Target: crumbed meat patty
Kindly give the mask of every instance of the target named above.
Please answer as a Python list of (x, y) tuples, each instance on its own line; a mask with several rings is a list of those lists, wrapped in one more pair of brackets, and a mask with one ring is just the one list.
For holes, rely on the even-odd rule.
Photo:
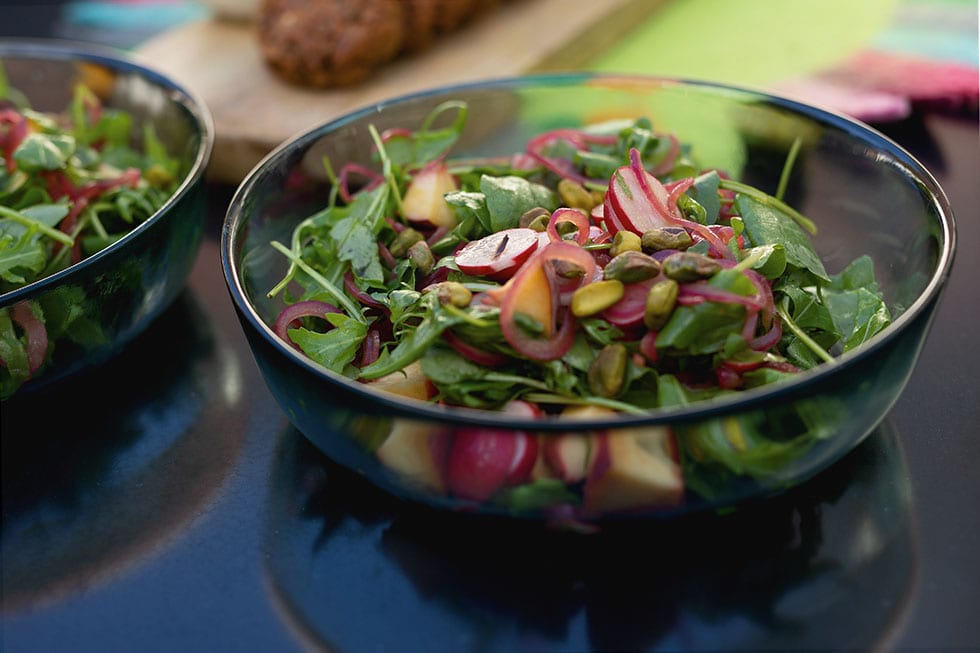
[(304, 86), (319, 87), (346, 86), (362, 81), (381, 65), (391, 60), (402, 50), (405, 39), (405, 25), (401, 0), (261, 0), (256, 22), (260, 49), (267, 64), (285, 80)]

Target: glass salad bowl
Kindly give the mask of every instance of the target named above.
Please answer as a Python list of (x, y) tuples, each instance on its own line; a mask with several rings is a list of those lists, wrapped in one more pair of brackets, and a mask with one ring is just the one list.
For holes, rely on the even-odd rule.
[[(174, 300), (183, 287), (202, 241), (206, 212), (203, 179), (214, 137), (210, 114), (201, 101), (168, 78), (106, 47), (55, 41), (0, 39), (0, 157), (4, 161), (0, 179), (0, 356), (0, 395), (5, 401), (46, 388), (110, 358), (137, 335)], [(75, 126), (86, 123), (88, 132), (63, 126), (69, 118)]]
[[(280, 145), (245, 178), (229, 206), (222, 237), (223, 267), (228, 288), (264, 379), (291, 422), (325, 454), (395, 495), (449, 510), (532, 519), (587, 529), (606, 520), (720, 510), (785, 491), (844, 456), (880, 423), (902, 391), (914, 367), (952, 265), (956, 233), (947, 199), (927, 170), (899, 146), (865, 125), (814, 107), (750, 90), (684, 80), (581, 73), (496, 80), (447, 87), (387, 101), (335, 119)], [(639, 318), (655, 342), (628, 341), (636, 321), (580, 333), (563, 353), (541, 355), (548, 370), (528, 382), (528, 361), (573, 318), (585, 326), (599, 307), (578, 310), (566, 284), (637, 286), (609, 262), (638, 249), (661, 282), (680, 245), (648, 249), (644, 219), (626, 211), (643, 197), (666, 197), (668, 218), (707, 242), (691, 244), (687, 259), (726, 268), (705, 280), (682, 281), (668, 324), (651, 319), (650, 296)], [(678, 312), (721, 301), (704, 285), (750, 266), (763, 275), (763, 258), (790, 274), (790, 280), (763, 282), (777, 297), (770, 306), (769, 341), (786, 345), (784, 355), (762, 354), (753, 333), (723, 337), (720, 347), (670, 359), (672, 367), (655, 367), (659, 351), (669, 357), (683, 335), (664, 343)], [(621, 157), (607, 187), (579, 183), (595, 201), (578, 212), (591, 220), (587, 227), (568, 212), (575, 195), (558, 189), (558, 208), (532, 191), (531, 209), (481, 176), (479, 191), (417, 181), (441, 165), (456, 179), (504, 165), (511, 186), (521, 187), (534, 169), (546, 177), (582, 178), (571, 163), (608, 164), (581, 143), (623, 144), (624, 138), (646, 153)], [(410, 270), (444, 274), (438, 287), (470, 290), (461, 303), (441, 294), (427, 317), (392, 328), (403, 340), (372, 346), (362, 334), (433, 290)], [(482, 241), (490, 259), (508, 253), (530, 228), (538, 232), (537, 248), (503, 277), (478, 276), (464, 252), (468, 241)], [(405, 186), (386, 204), (406, 175), (456, 215), (447, 225), (436, 218), (398, 224), (417, 200)], [(359, 285), (373, 252), (390, 247), (380, 260), (404, 280), (401, 293), (381, 294)], [(800, 349), (802, 339), (826, 341), (809, 310), (815, 296), (831, 308), (823, 315), (846, 342), (827, 346), (822, 363)], [(439, 244), (488, 217), (512, 222), (514, 239), (468, 234), (439, 254)], [(407, 225), (419, 230), (439, 263), (409, 254), (388, 258)], [(496, 349), (488, 355), (460, 338), (499, 323)], [(760, 234), (793, 213), (797, 222), (777, 248), (767, 248)], [(377, 375), (411, 347), (422, 346), (421, 368)], [(392, 232), (358, 245), (351, 214)], [(719, 249), (711, 239), (725, 229), (704, 216), (721, 214), (734, 193), (734, 217)], [(627, 350), (617, 365), (600, 364), (597, 386), (581, 370), (593, 370), (607, 348)], [(640, 156), (669, 161), (662, 186), (643, 166)], [(534, 305), (544, 302), (565, 317), (551, 329)], [(624, 375), (630, 390), (608, 391), (608, 370)], [(606, 258), (598, 275), (581, 250)], [(808, 246), (797, 237), (810, 220), (816, 228)], [(325, 240), (314, 242), (309, 229), (327, 224)], [(704, 391), (702, 372), (709, 367), (715, 391)], [(297, 311), (303, 304), (319, 307), (319, 319)], [(825, 288), (804, 267), (835, 280)], [(541, 269), (537, 289), (526, 270)], [(778, 371), (766, 383), (749, 380)], [(350, 349), (339, 364), (329, 356)]]

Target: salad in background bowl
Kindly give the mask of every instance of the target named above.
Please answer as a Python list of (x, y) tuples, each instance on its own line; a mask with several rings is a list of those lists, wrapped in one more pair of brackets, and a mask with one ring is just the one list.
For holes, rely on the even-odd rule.
[(203, 174), (211, 153), (213, 130), (210, 115), (202, 103), (171, 80), (115, 52), (97, 46), (27, 40), (1, 40), (0, 45), (0, 397), (4, 400), (51, 384), (110, 357), (146, 327), (174, 299), (183, 286), (201, 242), (204, 224)]
[(947, 201), (926, 170), (900, 148), (864, 125), (788, 100), (737, 88), (679, 80), (575, 74), (490, 81), (439, 89), (386, 102), (334, 120), (283, 144), (254, 169), (236, 192), (225, 223), (222, 252), (227, 283), (264, 378), (292, 422), (328, 455), (394, 493), (450, 509), (513, 515), (581, 526), (614, 517), (667, 516), (725, 506), (777, 492), (806, 479), (850, 450), (882, 420), (910, 375), (953, 259), (954, 227)]

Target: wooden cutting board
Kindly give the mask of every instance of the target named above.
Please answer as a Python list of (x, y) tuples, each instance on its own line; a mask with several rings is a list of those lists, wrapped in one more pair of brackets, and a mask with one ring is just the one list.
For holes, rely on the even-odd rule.
[(538, 71), (572, 70), (583, 66), (651, 14), (664, 0), (511, 0), (460, 30), (437, 41), (427, 51), (397, 60), (381, 69), (368, 82), (348, 88), (324, 90), (296, 87), (277, 78), (263, 63), (252, 24), (211, 19), (185, 25), (156, 37), (141, 45), (133, 55), (197, 93), (210, 108), (215, 123), (216, 140), (209, 172), (211, 179), (237, 184), (272, 148), (290, 137), (350, 111), (389, 98), (432, 87), (479, 79), (503, 77)]

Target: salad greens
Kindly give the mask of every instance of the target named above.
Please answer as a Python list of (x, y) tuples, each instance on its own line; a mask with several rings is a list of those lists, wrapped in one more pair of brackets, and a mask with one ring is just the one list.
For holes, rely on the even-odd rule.
[[(8, 293), (57, 272), (111, 245), (155, 213), (174, 192), (180, 180), (179, 160), (169, 156), (150, 124), (142, 125), (140, 149), (132, 146), (132, 135), (137, 127), (130, 113), (106, 106), (86, 85), (76, 85), (70, 105), (59, 115), (33, 110), (22, 95), (9, 86), (0, 71), (0, 294)], [(64, 335), (81, 344), (97, 340), (97, 322), (86, 316), (86, 299), (79, 290), (65, 287), (48, 293), (43, 297), (0, 308), (0, 396), (7, 398), (49, 361), (56, 339)]]
[[(794, 144), (774, 195), (729, 177), (725, 172), (699, 166), (689, 148), (644, 118), (542, 132), (511, 157), (454, 160), (449, 155), (466, 122), (467, 105), (453, 102), (437, 108), (420, 129), (372, 132), (379, 172), (351, 163), (336, 172), (325, 162), (334, 187), (326, 207), (297, 226), (290, 243), (272, 243), (291, 262), (287, 274), (268, 294), (284, 296), (287, 307), (276, 322), (275, 332), (321, 365), (350, 378), (384, 387), (391, 377), (420, 378), (425, 398), (445, 404), (511, 412), (520, 404), (541, 415), (586, 409), (637, 413), (709, 399), (775, 382), (824, 363), (866, 341), (890, 323), (889, 312), (874, 278), (872, 260), (862, 256), (837, 275), (828, 273), (809, 239), (818, 226), (786, 203), (782, 196), (800, 148)], [(802, 453), (816, 439), (828, 436), (811, 416), (796, 416), (789, 435), (755, 421), (709, 425), (678, 438), (690, 488), (710, 495), (709, 479), (718, 474), (764, 476)], [(508, 483), (500, 495), (536, 503), (523, 483)], [(553, 479), (535, 481), (551, 495), (567, 496), (564, 484), (555, 493)], [(449, 127), (434, 128), (438, 118), (456, 112)], [(365, 179), (360, 189), (349, 188), (352, 175)]]

